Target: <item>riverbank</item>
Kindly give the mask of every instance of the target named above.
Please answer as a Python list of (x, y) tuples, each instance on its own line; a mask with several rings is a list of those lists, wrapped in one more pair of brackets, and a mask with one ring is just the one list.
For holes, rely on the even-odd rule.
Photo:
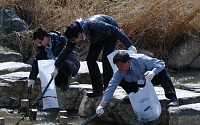
[[(193, 123), (193, 125), (198, 125), (196, 124), (200, 122), (199, 118), (200, 110), (199, 105), (200, 95), (199, 91), (200, 87), (199, 83), (187, 84), (179, 85), (182, 87), (176, 89), (177, 95), (180, 105), (179, 107), (166, 108), (169, 100), (165, 98), (163, 89), (160, 87), (155, 87), (155, 89), (162, 107), (162, 112), (160, 118), (152, 122), (148, 123), (149, 124), (156, 125), (160, 124), (165, 125), (188, 125), (188, 123)], [(92, 98), (88, 98), (86, 95), (87, 91), (92, 89), (90, 84), (84, 84), (89, 82), (89, 76), (87, 68), (85, 62), (81, 62), (81, 68), (78, 75), (72, 79), (71, 78), (71, 83), (76, 81), (80, 83), (75, 85), (71, 84), (69, 90), (63, 92), (63, 91), (58, 88), (57, 89), (59, 108), (69, 110), (74, 109), (78, 110), (79, 117), (80, 116), (88, 117), (95, 113), (95, 110), (99, 103), (101, 99), (101, 97)], [(20, 106), (20, 100), (27, 97), (27, 80), (29, 72), (21, 70), (20, 72), (16, 67), (12, 69), (12, 66), (17, 66), (13, 64), (9, 69), (14, 72), (10, 72), (0, 75), (0, 90), (1, 94), (0, 99), (0, 108), (9, 108), (14, 109)], [(118, 124), (124, 124), (141, 125), (144, 123), (139, 122), (136, 117), (129, 102), (124, 102), (123, 98), (127, 96), (122, 88), (118, 87), (114, 94), (114, 95), (106, 109), (106, 110), (103, 116), (96, 118), (103, 121), (107, 121)], [(36, 99), (41, 93), (41, 89), (40, 85), (39, 76), (37, 81), (32, 90), (32, 100)], [(100, 69), (101, 67), (101, 63), (99, 63)], [(184, 120), (187, 119), (187, 122)]]

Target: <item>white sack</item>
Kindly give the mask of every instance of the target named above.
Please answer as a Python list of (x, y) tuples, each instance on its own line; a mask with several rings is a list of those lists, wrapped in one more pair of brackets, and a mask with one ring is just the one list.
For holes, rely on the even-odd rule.
[[(52, 60), (38, 60), (38, 65), (40, 78), (42, 91), (43, 93), (43, 91), (47, 85), (51, 78), (51, 73), (54, 69), (54, 62), (56, 61)], [(52, 81), (43, 97), (43, 109), (54, 108), (59, 108), (58, 103), (56, 89), (54, 80), (52, 80)]]
[(146, 79), (146, 84), (144, 88), (140, 89), (139, 91), (135, 93), (133, 92), (128, 95), (132, 106), (134, 111), (135, 112), (137, 116), (139, 121), (144, 122), (152, 121), (158, 119), (160, 115), (162, 110), (161, 107), (160, 103), (157, 96), (153, 86), (151, 82), (147, 80)]

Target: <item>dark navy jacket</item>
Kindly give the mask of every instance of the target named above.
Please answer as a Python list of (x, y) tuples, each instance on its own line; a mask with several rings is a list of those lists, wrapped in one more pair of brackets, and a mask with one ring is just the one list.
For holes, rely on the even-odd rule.
[[(81, 19), (83, 18), (74, 21), (74, 22), (79, 24), (82, 28), (82, 31), (90, 36), (91, 36), (92, 42), (100, 42), (107, 38), (107, 37), (111, 37), (111, 36), (118, 39), (118, 40), (122, 41), (122, 42), (127, 48), (133, 45), (131, 40), (119, 29), (119, 27), (116, 22), (112, 17), (105, 15), (99, 14), (101, 15), (96, 15), (89, 17), (85, 19)], [(64, 60), (66, 59), (70, 52), (74, 49), (76, 44), (74, 43), (69, 42), (66, 47), (59, 56), (57, 61), (55, 62), (55, 66), (59, 68)]]
[[(55, 57), (57, 57), (63, 49), (65, 46), (67, 42), (67, 40), (62, 34), (58, 33), (57, 34), (54, 30), (54, 32), (49, 32), (49, 34), (51, 38), (52, 44), (53, 44), (52, 46), (52, 50)], [(38, 46), (37, 48), (37, 52), (35, 60), (34, 60), (32, 65), (32, 69), (30, 73), (29, 78), (30, 79), (36, 80), (39, 70), (38, 72), (38, 65), (37, 60), (43, 60), (48, 59), (47, 56), (47, 52), (45, 51), (45, 47), (41, 46)]]

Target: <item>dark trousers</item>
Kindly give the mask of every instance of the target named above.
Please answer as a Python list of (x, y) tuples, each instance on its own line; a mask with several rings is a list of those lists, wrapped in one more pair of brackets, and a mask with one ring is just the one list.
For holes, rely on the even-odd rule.
[(55, 79), (55, 84), (57, 87), (61, 87), (67, 85), (69, 85), (68, 81), (69, 73), (69, 69), (66, 61), (65, 61), (62, 66), (61, 65), (59, 72), (58, 70), (58, 74)]
[[(153, 85), (161, 85), (163, 88), (164, 89), (166, 98), (171, 99), (172, 97), (176, 97), (176, 93), (174, 87), (172, 83), (171, 78), (168, 72), (164, 69), (157, 75), (155, 75), (151, 82), (152, 82)], [(133, 82), (131, 83), (127, 82), (123, 79), (120, 84), (120, 85), (127, 93), (128, 95), (131, 92), (137, 92), (138, 90), (138, 88), (137, 83)]]
[[(113, 72), (112, 68), (107, 58), (107, 54), (108, 55), (114, 51), (116, 44), (117, 41), (116, 38), (109, 37), (102, 41), (99, 41), (95, 43), (90, 44), (87, 57), (86, 59), (88, 67), (91, 80), (94, 93), (95, 92), (101, 92), (106, 89), (111, 78), (112, 78)], [(100, 71), (98, 65), (96, 61), (97, 61), (100, 54), (103, 49), (102, 59), (103, 71), (103, 80), (102, 80)]]

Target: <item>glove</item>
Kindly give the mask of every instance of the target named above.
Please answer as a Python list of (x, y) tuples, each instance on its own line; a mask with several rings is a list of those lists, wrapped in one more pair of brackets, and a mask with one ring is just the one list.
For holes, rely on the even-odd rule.
[(136, 48), (132, 45), (127, 49), (133, 51), (135, 55), (137, 52)]
[(51, 74), (51, 75), (55, 80), (56, 75), (57, 77), (58, 72), (57, 68), (56, 70), (55, 68), (54, 70)]
[(29, 79), (28, 82), (28, 86), (29, 88), (32, 84), (32, 89), (35, 83), (35, 80)]
[(99, 117), (100, 116), (104, 113), (104, 107), (99, 105), (96, 110), (96, 115), (97, 113)]
[(153, 71), (148, 71), (144, 74), (145, 76), (145, 78), (150, 81), (151, 81), (155, 75), (155, 72)]

